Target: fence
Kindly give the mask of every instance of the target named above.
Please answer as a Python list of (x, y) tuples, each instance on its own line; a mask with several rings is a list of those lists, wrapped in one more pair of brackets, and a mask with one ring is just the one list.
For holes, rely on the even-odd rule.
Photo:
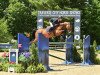
[(65, 49), (66, 47), (66, 42), (49, 42), (49, 48), (52, 49)]

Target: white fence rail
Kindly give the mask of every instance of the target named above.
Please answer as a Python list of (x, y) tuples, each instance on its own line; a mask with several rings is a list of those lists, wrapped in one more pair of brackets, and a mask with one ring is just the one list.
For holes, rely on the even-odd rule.
[(66, 42), (49, 42), (49, 48), (52, 49), (64, 49), (66, 46)]

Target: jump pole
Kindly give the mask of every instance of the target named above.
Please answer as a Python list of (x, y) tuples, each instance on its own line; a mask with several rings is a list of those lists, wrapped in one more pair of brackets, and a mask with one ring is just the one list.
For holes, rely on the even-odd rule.
[(82, 64), (85, 65), (91, 65), (92, 63), (90, 59), (90, 35), (85, 36), (84, 34), (83, 39), (83, 60)]

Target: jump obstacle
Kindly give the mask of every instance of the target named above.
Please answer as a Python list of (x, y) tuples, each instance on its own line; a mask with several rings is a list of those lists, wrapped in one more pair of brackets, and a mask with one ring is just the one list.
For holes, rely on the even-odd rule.
[[(71, 36), (67, 38), (66, 39), (66, 54), (65, 64), (68, 64), (73, 63), (72, 55), (73, 49), (73, 43), (74, 45), (73, 41), (74, 39), (78, 41), (77, 42), (79, 41), (80, 37), (80, 11), (38, 11), (37, 24), (37, 28), (40, 29), (38, 28), (43, 28), (43, 17), (57, 17), (61, 16), (64, 17), (74, 17), (74, 38)], [(49, 64), (49, 58), (48, 60), (49, 54), (49, 44), (48, 46), (49, 42), (49, 39), (45, 38), (40, 32), (38, 35), (38, 45), (39, 55), (39, 59), (40, 63), (44, 64), (48, 71), (50, 69)], [(91, 61), (90, 61), (89, 57), (90, 59), (89, 47), (90, 49), (90, 36), (86, 36), (88, 37), (84, 37), (83, 40), (83, 49), (84, 51), (83, 50), (84, 54), (83, 58), (84, 56), (83, 63), (84, 64), (88, 64), (89, 65)], [(69, 42), (72, 44), (68, 44), (67, 42)]]

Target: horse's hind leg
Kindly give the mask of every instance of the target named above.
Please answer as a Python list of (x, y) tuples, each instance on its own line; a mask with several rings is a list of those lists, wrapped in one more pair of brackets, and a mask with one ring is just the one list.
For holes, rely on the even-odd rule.
[(38, 38), (38, 32), (36, 30), (34, 38), (30, 43), (34, 43), (37, 42)]

